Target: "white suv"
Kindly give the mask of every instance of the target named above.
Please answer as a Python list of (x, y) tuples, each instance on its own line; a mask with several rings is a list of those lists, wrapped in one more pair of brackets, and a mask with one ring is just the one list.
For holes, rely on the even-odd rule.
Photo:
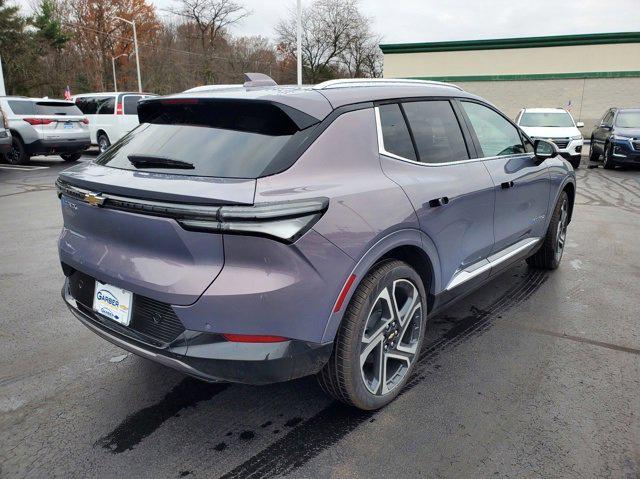
[(99, 146), (101, 153), (107, 150), (112, 143), (114, 143), (138, 125), (137, 104), (141, 99), (157, 95), (152, 94), (132, 92), (105, 92), (103, 93), (91, 93), (75, 95), (73, 99), (80, 110), (88, 117), (90, 134), (92, 144)]
[(576, 123), (568, 111), (562, 108), (523, 108), (516, 117), (516, 122), (521, 128), (532, 140), (539, 139), (550, 140), (556, 144), (561, 155), (571, 163), (574, 168), (579, 168), (583, 142), (583, 137), (579, 130), (585, 124), (581, 122)]

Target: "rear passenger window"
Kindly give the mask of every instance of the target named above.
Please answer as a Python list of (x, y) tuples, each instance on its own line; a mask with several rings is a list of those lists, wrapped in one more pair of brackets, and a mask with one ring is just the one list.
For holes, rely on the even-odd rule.
[(115, 97), (97, 97), (96, 100), (97, 107), (96, 112), (99, 115), (110, 115), (114, 114), (115, 108)]
[(9, 100), (8, 104), (13, 113), (17, 115), (32, 115), (37, 114), (35, 104), (31, 101), (13, 100)]
[(465, 142), (459, 125), (450, 103), (446, 101), (420, 101), (418, 102), (408, 102), (403, 105), (417, 148), (420, 161), (426, 163), (443, 163), (464, 160), (469, 158)]
[(398, 104), (379, 105), (380, 121), (385, 151), (412, 160), (417, 160), (415, 152), (409, 131), (403, 115)]
[(500, 115), (491, 109), (481, 104), (465, 101), (461, 103), (469, 118), (481, 147), (482, 148), (484, 157), (500, 156), (524, 153), (525, 151), (523, 144), (518, 131), (512, 124)]
[(80, 109), (83, 114), (96, 114), (97, 106), (96, 98), (92, 97), (80, 97), (75, 100), (76, 106)]
[(128, 95), (123, 97), (123, 107), (125, 115), (137, 115), (138, 113), (137, 109), (139, 100), (141, 99), (141, 95)]

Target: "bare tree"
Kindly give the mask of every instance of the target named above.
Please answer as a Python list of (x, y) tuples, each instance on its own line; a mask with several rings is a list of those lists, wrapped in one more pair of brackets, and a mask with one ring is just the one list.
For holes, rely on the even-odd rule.
[(187, 23), (192, 24), (197, 35), (203, 55), (202, 74), (204, 83), (211, 83), (215, 82), (214, 57), (217, 43), (228, 27), (240, 21), (249, 14), (247, 10), (233, 0), (180, 0), (181, 8), (170, 10), (175, 14), (185, 19)]
[[(378, 38), (372, 34), (369, 26), (370, 20), (358, 10), (358, 0), (315, 0), (308, 9), (304, 10), (302, 16), (302, 47), (303, 69), (306, 80), (313, 83), (338, 76), (346, 69), (351, 76), (362, 75), (372, 76), (377, 70), (373, 68)], [(292, 11), (288, 18), (280, 22), (276, 27), (276, 33), (278, 37), (278, 49), (293, 57), (296, 52), (296, 14)]]

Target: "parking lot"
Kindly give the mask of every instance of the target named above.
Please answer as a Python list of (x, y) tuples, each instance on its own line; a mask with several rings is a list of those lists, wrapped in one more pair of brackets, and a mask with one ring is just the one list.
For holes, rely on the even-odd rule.
[(0, 166), (0, 336), (0, 477), (208, 477), (356, 477), (640, 477), (640, 169), (588, 169), (584, 155), (578, 175), (576, 206), (561, 267), (552, 273), (530, 270), (523, 262), (432, 320), (415, 378), (400, 398), (379, 412), (363, 412), (341, 406), (324, 396), (313, 378), (262, 387), (203, 383), (128, 353), (97, 337), (73, 318), (59, 296), (63, 280), (55, 245), (62, 221), (54, 186), (57, 173), (70, 165), (54, 158), (37, 158), (25, 167)]

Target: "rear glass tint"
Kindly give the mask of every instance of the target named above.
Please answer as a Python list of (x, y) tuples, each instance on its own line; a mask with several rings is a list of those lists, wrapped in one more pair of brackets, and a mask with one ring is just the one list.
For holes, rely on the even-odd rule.
[[(256, 178), (284, 170), (295, 161), (297, 148), (311, 135), (312, 127), (300, 131), (295, 123), (278, 106), (265, 102), (190, 99), (185, 101), (177, 100), (160, 100), (141, 104), (138, 110), (141, 124), (116, 143), (96, 160), (98, 164), (121, 169), (199, 176), (230, 178)], [(143, 158), (147, 162), (133, 161), (139, 166), (135, 167), (130, 158)], [(183, 163), (183, 168), (170, 167), (177, 162)]]
[(126, 115), (137, 115), (138, 111), (137, 110), (139, 100), (141, 99), (141, 95), (126, 95), (123, 99), (123, 113)]
[(51, 102), (36, 102), (35, 107), (38, 115), (82, 115), (81, 110), (73, 103)]
[(32, 101), (24, 100), (9, 100), (8, 104), (13, 113), (17, 115), (33, 115), (38, 114), (36, 110), (35, 105)]

